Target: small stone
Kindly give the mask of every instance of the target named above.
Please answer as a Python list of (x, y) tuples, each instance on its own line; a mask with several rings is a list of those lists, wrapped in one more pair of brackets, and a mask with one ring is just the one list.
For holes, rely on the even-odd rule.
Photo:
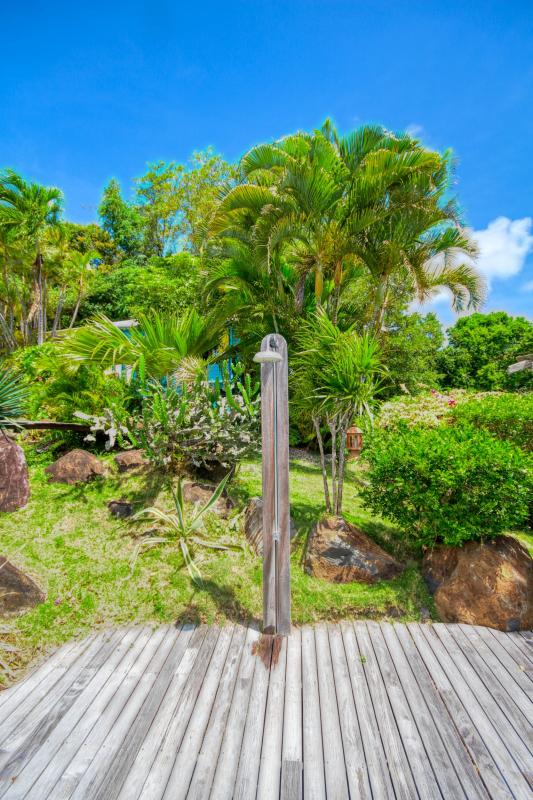
[(0, 614), (13, 614), (25, 611), (45, 601), (45, 594), (32, 579), (4, 557), (0, 556)]
[(529, 630), (533, 627), (533, 560), (524, 546), (511, 536), (499, 536), (492, 540), (481, 542), (470, 541), (459, 547), (437, 546), (424, 557), (422, 570), (430, 588), (436, 585), (434, 597), (439, 616), (444, 621), (486, 626), (504, 631)]
[(143, 467), (148, 463), (142, 451), (137, 449), (138, 450), (128, 450), (117, 453), (114, 459), (119, 472), (124, 472)]
[(45, 471), (49, 477), (49, 482), (55, 482), (69, 484), (69, 485), (86, 482), (97, 477), (102, 477), (106, 474), (104, 466), (97, 457), (87, 451), (80, 449), (75, 449), (66, 454), (47, 467)]
[[(263, 522), (262, 518), (263, 508), (263, 503), (262, 498), (255, 497), (250, 500), (245, 509), (244, 514), (244, 531), (250, 545), (257, 555), (262, 556), (263, 550)], [(293, 519), (290, 517), (290, 538), (293, 539), (297, 532)]]
[(120, 519), (124, 519), (132, 516), (134, 512), (134, 508), (132, 503), (128, 501), (124, 500), (113, 500), (108, 502), (108, 508), (111, 514), (115, 517)]
[(21, 447), (14, 443), (11, 439), (0, 433), (0, 511), (5, 512), (14, 511), (25, 506), (29, 500), (30, 492), (28, 469), (24, 453)]
[(306, 572), (334, 583), (345, 583), (355, 581), (374, 583), (380, 580), (390, 580), (401, 573), (405, 568), (360, 530), (343, 519), (334, 517), (325, 517), (317, 523), (311, 535), (305, 559)]

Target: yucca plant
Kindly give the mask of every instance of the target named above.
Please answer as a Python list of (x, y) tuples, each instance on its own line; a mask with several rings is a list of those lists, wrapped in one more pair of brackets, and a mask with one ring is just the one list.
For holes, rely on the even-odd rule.
[(201, 585), (202, 581), (201, 574), (195, 559), (195, 552), (197, 548), (204, 548), (220, 550), (241, 550), (240, 546), (224, 542), (215, 542), (198, 535), (203, 528), (205, 515), (212, 509), (224, 491), (229, 475), (220, 482), (207, 502), (202, 506), (197, 504), (190, 519), (186, 511), (183, 493), (182, 480), (178, 479), (177, 488), (171, 487), (174, 504), (174, 512), (166, 512), (154, 507), (149, 507), (138, 512), (132, 519), (140, 519), (145, 517), (163, 523), (168, 535), (151, 537), (142, 543), (137, 550), (136, 557), (140, 551), (175, 540), (180, 549), (184, 565), (194, 583)]
[(4, 424), (15, 420), (23, 415), (28, 401), (29, 391), (20, 378), (7, 369), (0, 369), (0, 428)]

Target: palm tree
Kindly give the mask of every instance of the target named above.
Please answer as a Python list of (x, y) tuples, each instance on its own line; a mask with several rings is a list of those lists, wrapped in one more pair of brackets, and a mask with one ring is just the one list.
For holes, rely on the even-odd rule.
[[(352, 326), (343, 332), (329, 319), (324, 309), (319, 309), (311, 318), (303, 322), (297, 340), (298, 350), (293, 359), (293, 379), (294, 403), (300, 410), (310, 415), (318, 441), (321, 459), (326, 511), (340, 517), (342, 508), (347, 430), (356, 418), (371, 417), (376, 398), (381, 389), (385, 370), (381, 361), (379, 343), (372, 334), (366, 333), (359, 335)], [(324, 425), (328, 427), (331, 438), (331, 493), (329, 488), (324, 443), (322, 432)]]
[[(380, 127), (366, 126), (340, 138), (328, 121), (322, 129), (311, 134), (299, 133), (276, 142), (253, 148), (241, 161), (241, 184), (231, 189), (223, 196), (211, 223), (211, 235), (225, 240), (247, 241), (253, 250), (255, 260), (272, 279), (276, 290), (275, 255), (281, 253), (286, 263), (293, 265), (300, 278), (294, 294), (302, 302), (309, 276), (313, 280), (316, 305), (327, 304), (332, 320), (336, 321), (341, 291), (362, 268), (376, 277), (374, 325), (382, 316), (390, 277), (408, 269), (405, 278), (419, 294), (428, 292), (437, 285), (449, 287), (457, 300), (461, 298), (470, 307), (479, 303), (481, 295), (479, 277), (468, 263), (451, 264), (461, 254), (470, 256), (476, 251), (460, 225), (455, 205), (443, 201), (450, 184), (449, 154), (443, 156), (422, 147), (419, 142), (406, 135), (395, 135)], [(437, 257), (444, 259), (438, 267), (434, 264)]]
[(32, 284), (29, 307), (23, 320), (24, 338), (28, 338), (29, 325), (37, 318), (37, 343), (43, 344), (46, 332), (46, 278), (43, 255), (46, 237), (49, 231), (60, 224), (60, 218), (62, 210), (62, 192), (54, 187), (46, 187), (26, 181), (13, 170), (5, 170), (0, 176), (0, 226), (12, 229), (17, 237), (31, 255), (31, 278)]
[(118, 365), (128, 366), (140, 376), (158, 380), (175, 374), (187, 378), (205, 368), (204, 356), (217, 345), (222, 330), (210, 316), (201, 317), (195, 309), (190, 309), (182, 318), (156, 314), (150, 317), (140, 315), (137, 326), (125, 332), (104, 315), (99, 315), (86, 325), (70, 331), (63, 336), (60, 347), (62, 358), (66, 368), (74, 371), (83, 364), (97, 365), (105, 370)]
[(79, 311), (80, 305), (87, 292), (89, 283), (94, 271), (90, 264), (100, 256), (96, 251), (91, 251), (84, 253), (72, 251), (66, 259), (65, 267), (70, 277), (77, 289), (76, 299), (74, 309), (68, 327), (73, 328)]

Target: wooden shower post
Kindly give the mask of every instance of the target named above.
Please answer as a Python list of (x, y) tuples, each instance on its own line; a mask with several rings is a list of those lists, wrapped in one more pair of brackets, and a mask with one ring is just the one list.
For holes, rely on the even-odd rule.
[(262, 472), (263, 512), (263, 628), (265, 633), (289, 635), (291, 628), (289, 470), (288, 370), (287, 345), (285, 340), (280, 334), (269, 334), (262, 340), (261, 351), (254, 359), (261, 363)]

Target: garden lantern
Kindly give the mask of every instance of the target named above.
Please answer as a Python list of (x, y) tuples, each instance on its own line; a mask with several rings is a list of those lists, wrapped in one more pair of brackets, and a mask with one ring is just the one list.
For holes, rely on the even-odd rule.
[(358, 427), (352, 426), (347, 431), (347, 448), (349, 452), (348, 460), (352, 460), (358, 458), (362, 449), (363, 441), (363, 433)]
[(261, 364), (262, 474), (263, 516), (263, 628), (265, 633), (285, 635), (290, 634), (290, 533), (288, 483), (289, 463), (288, 430), (288, 378), (287, 347), (285, 339), (277, 334), (270, 334), (263, 339), (260, 351), (254, 357), (254, 361)]

